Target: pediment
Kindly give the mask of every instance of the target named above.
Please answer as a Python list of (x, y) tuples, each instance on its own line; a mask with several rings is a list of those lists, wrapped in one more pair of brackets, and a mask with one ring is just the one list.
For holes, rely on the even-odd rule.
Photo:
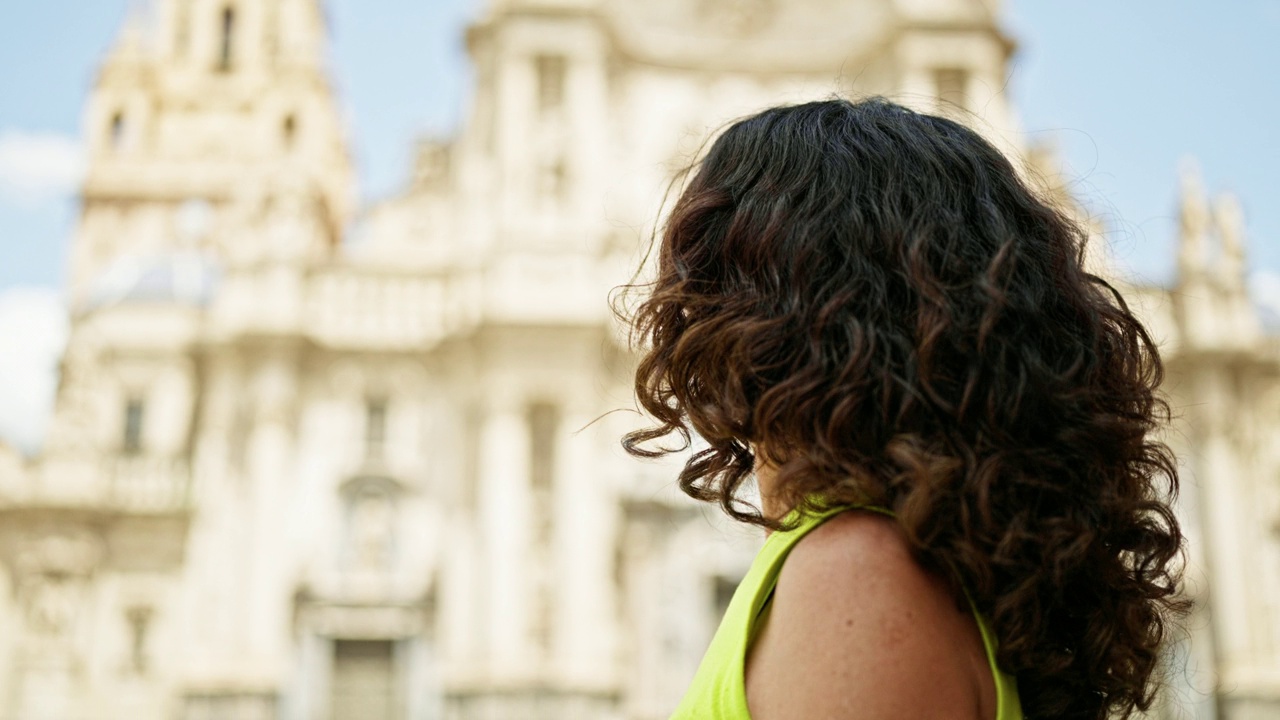
[(889, 0), (604, 0), (601, 7), (619, 50), (636, 60), (657, 65), (708, 70), (771, 72), (805, 72), (830, 70), (849, 57), (861, 55), (882, 43), (894, 26), (895, 16)]

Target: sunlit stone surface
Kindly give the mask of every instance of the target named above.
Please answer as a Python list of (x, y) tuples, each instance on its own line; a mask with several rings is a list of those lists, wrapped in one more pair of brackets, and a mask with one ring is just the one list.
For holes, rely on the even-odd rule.
[[(477, 80), (467, 121), (453, 141), (414, 147), (415, 177), (396, 198), (358, 210), (345, 135), (324, 66), (326, 25), (317, 0), (159, 0), (150, 17), (131, 20), (103, 65), (84, 115), (92, 158), (68, 274), (73, 326), (44, 455), (29, 462), (0, 447), (0, 716), (24, 720), (313, 720), (654, 720), (672, 710), (758, 540), (679, 496), (673, 463), (640, 465), (620, 452), (616, 437), (635, 424), (628, 377), (634, 360), (605, 300), (639, 265), (670, 179), (727, 120), (767, 105), (843, 93), (883, 95), (968, 120), (1045, 182), (1045, 190), (1070, 206), (1049, 152), (1024, 146), (1003, 89), (1013, 43), (998, 28), (996, 2), (921, 0), (491, 0), (466, 36)], [(1244, 291), (1243, 223), (1231, 198), (1209, 203), (1190, 169), (1184, 186), (1181, 271), (1176, 290), (1121, 285), (1167, 348), (1177, 424), (1167, 438), (1183, 453), (1192, 589), (1205, 604), (1171, 674), (1170, 717), (1215, 718), (1215, 689), (1226, 718), (1275, 717), (1280, 707), (1280, 442), (1280, 351), (1261, 331)], [(1114, 273), (1101, 244), (1089, 261), (1103, 274)]]

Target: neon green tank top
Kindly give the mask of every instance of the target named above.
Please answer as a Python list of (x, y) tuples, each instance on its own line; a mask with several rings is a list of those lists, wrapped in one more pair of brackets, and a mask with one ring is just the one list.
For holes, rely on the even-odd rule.
[[(786, 557), (797, 542), (827, 519), (852, 506), (833, 508), (822, 513), (804, 516), (794, 530), (771, 533), (735, 592), (688, 691), (670, 720), (750, 720), (745, 691), (745, 663), (749, 646), (756, 630), (756, 621), (771, 596)], [(1024, 720), (1015, 679), (997, 668), (995, 636), (985, 620), (974, 608), (974, 613), (993, 675), (997, 700), (996, 720)], [(890, 514), (877, 508), (868, 507), (864, 509)]]

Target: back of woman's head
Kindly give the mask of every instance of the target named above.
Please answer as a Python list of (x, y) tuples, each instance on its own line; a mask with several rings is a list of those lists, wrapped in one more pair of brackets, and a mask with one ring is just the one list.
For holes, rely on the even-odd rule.
[(632, 320), (644, 350), (636, 377), (637, 395), (657, 426), (626, 436), (627, 450), (643, 457), (673, 451), (648, 445), (671, 434), (706, 441), (681, 472), (681, 488), (696, 499), (714, 501), (738, 519), (776, 526), (736, 496), (760, 453), (778, 468), (775, 483), (787, 506), (860, 502), (893, 509), (922, 561), (965, 587), (996, 629), (1003, 668), (1016, 674), (1028, 718), (1098, 718), (1149, 706), (1157, 660), (1170, 615), (1186, 609), (1177, 588), (1181, 533), (1168, 504), (1178, 489), (1174, 459), (1151, 434), (1168, 415), (1156, 392), (1163, 373), (1155, 345), (1117, 291), (1083, 267), (1086, 235), (1076, 223), (1029, 190), (1008, 160), (978, 135), (958, 123), (874, 99), (857, 102), (834, 100), (770, 109), (734, 123), (711, 146), (671, 212), (660, 240), (656, 279)]

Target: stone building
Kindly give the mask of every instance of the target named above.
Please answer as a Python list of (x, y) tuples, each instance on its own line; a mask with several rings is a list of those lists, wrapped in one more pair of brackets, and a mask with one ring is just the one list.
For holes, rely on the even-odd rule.
[[(476, 81), (470, 112), (455, 139), (416, 146), (414, 178), (397, 197), (362, 210), (325, 61), (326, 23), (319, 0), (155, 0), (150, 14), (130, 20), (104, 63), (84, 112), (91, 162), (67, 277), (72, 323), (51, 430), (40, 458), (0, 451), (0, 716), (20, 720), (393, 720), (662, 719), (672, 709), (758, 541), (677, 495), (671, 463), (640, 464), (622, 455), (616, 440), (635, 421), (628, 378), (633, 359), (605, 299), (638, 266), (670, 179), (726, 120), (766, 105), (843, 93), (888, 95), (918, 107), (958, 113), (1053, 185), (1052, 159), (1024, 145), (1003, 89), (1014, 44), (1000, 28), (996, 0), (491, 0), (466, 35)], [(1280, 410), (1280, 345), (1260, 332), (1245, 293), (1241, 213), (1228, 197), (1210, 209), (1189, 175), (1183, 205), (1181, 272), (1176, 289), (1124, 286), (1166, 344), (1180, 423), (1170, 435), (1188, 466), (1183, 509), (1193, 536), (1192, 573), (1203, 608), (1178, 661), (1195, 670), (1173, 678), (1169, 717), (1272, 718), (1280, 705), (1280, 491), (1275, 418)]]

